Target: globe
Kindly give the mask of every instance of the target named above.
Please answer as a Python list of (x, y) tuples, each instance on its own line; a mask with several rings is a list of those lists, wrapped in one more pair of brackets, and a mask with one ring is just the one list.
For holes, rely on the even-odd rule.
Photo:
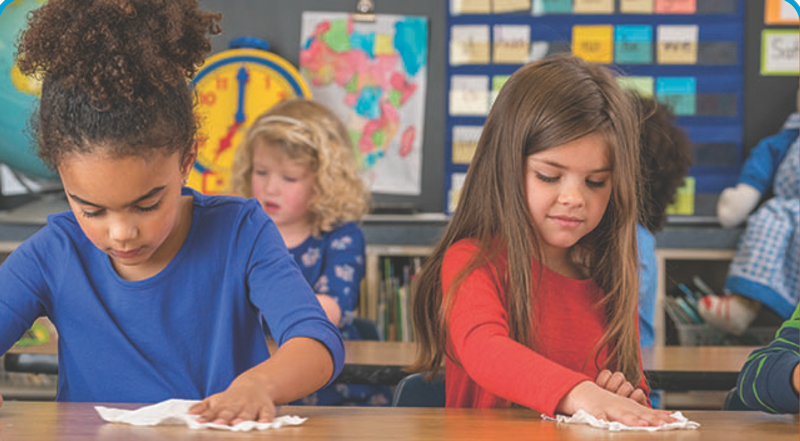
[(0, 0), (0, 161), (15, 170), (29, 176), (47, 179), (55, 178), (56, 174), (47, 168), (36, 155), (34, 142), (27, 128), (28, 123), (37, 103), (41, 84), (38, 80), (22, 75), (14, 63), (15, 43), (19, 32), (26, 24), (26, 17), (28, 12), (42, 5), (47, 0)]

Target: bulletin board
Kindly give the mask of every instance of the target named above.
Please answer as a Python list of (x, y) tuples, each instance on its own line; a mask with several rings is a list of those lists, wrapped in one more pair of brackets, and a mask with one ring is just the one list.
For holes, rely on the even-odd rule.
[[(651, 16), (618, 13), (622, 0), (615, 0), (615, 14), (582, 14), (533, 16), (530, 11), (498, 14), (455, 14), (451, 12), (452, 1), (410, 0), (375, 0), (375, 13), (427, 16), (429, 25), (429, 61), (422, 162), (422, 194), (414, 196), (376, 194), (374, 198), (379, 206), (411, 207), (414, 211), (447, 212), (447, 195), (454, 172), (466, 172), (467, 166), (452, 163), (453, 126), (482, 126), (483, 117), (451, 116), (448, 107), (452, 75), (480, 75), (511, 74), (519, 65), (450, 65), (450, 39), (453, 25), (492, 24), (496, 21), (530, 25), (535, 22), (559, 20), (564, 33), (562, 42), (571, 42), (570, 26), (574, 23), (613, 24), (685, 24), (700, 23), (699, 40), (710, 39), (702, 28), (703, 23), (722, 25), (735, 21), (744, 29), (737, 44), (739, 66), (663, 66), (657, 64), (627, 67), (633, 71), (664, 69), (671, 74), (672, 70), (739, 71), (743, 76), (743, 90), (738, 92), (743, 102), (737, 102), (737, 112), (741, 114), (738, 145), (743, 150), (737, 159), (737, 164), (759, 140), (778, 131), (787, 117), (796, 107), (797, 77), (760, 75), (762, 31), (766, 29), (791, 28), (797, 29), (797, 25), (765, 24), (765, 0), (695, 0), (698, 11), (736, 7), (725, 14), (696, 13), (690, 16), (658, 14)], [(354, 12), (356, 0), (297, 0), (289, 2), (282, 0), (198, 0), (202, 8), (223, 13), (223, 33), (212, 40), (214, 54), (227, 49), (229, 41), (243, 35), (257, 36), (269, 41), (273, 51), (297, 66), (299, 62), (300, 29), (303, 11), (327, 11)], [(695, 197), (695, 212), (713, 214), (717, 193), (697, 193)], [(481, 4), (480, 0), (459, 0), (462, 5)], [(460, 139), (471, 137), (468, 128), (465, 133), (459, 133)], [(726, 180), (737, 173), (728, 169)], [(704, 171), (693, 166), (691, 173)], [(532, 30), (532, 36), (538, 36), (540, 31)], [(515, 3), (507, 0), (500, 3), (505, 5)], [(550, 50), (556, 50), (558, 45), (553, 43)], [(653, 38), (658, 38), (654, 29)]]
[[(626, 76), (620, 80), (624, 86), (668, 104), (677, 116), (677, 124), (686, 131), (693, 144), (694, 163), (690, 170), (689, 192), (715, 194), (736, 183), (743, 158), (744, 47), (745, 19), (744, 0), (495, 0), (491, 1), (451, 0), (447, 18), (448, 33), (447, 104), (445, 201), (447, 211), (452, 211), (488, 110), (507, 77), (523, 64), (560, 52), (571, 52), (589, 61), (612, 65)], [(692, 203), (689, 211), (676, 214), (695, 214)]]

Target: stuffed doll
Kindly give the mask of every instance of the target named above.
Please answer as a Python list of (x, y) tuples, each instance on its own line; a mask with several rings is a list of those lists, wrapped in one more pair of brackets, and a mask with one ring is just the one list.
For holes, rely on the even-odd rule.
[[(800, 139), (798, 114), (794, 113), (788, 119), (779, 133), (764, 139), (750, 152), (737, 185), (722, 192), (718, 201), (717, 212), (720, 223), (727, 228), (737, 226), (747, 218), (746, 229), (740, 240), (736, 254), (731, 264), (725, 286), (726, 297), (705, 296), (700, 303), (699, 312), (710, 325), (740, 336), (754, 319), (761, 305), (765, 305), (785, 320), (789, 318), (798, 303), (800, 287), (800, 249), (798, 238), (800, 219), (798, 200), (800, 189), (798, 185)], [(748, 217), (771, 186), (774, 196)]]

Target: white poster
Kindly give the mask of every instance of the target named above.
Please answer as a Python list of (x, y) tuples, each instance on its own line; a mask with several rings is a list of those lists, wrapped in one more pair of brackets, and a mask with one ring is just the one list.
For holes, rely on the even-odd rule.
[(348, 128), (364, 178), (373, 192), (394, 194), (417, 195), (421, 193), (421, 171), (427, 68), (428, 23), (425, 17), (376, 14), (374, 21), (366, 22), (355, 21), (352, 13), (304, 12), (302, 19), (300, 59), (300, 70), (312, 89), (313, 99), (327, 106), (339, 116)]

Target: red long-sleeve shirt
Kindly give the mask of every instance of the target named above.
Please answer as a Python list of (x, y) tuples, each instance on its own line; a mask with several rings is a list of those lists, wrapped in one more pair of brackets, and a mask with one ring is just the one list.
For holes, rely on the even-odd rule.
[[(594, 380), (599, 372), (598, 366), (608, 358), (608, 347), (600, 348), (596, 366), (593, 348), (602, 336), (606, 317), (598, 304), (604, 293), (591, 279), (583, 280), (571, 279), (545, 268), (540, 289), (534, 297), (537, 351), (531, 350), (508, 337), (508, 316), (504, 306), (506, 293), (496, 285), (490, 268), (484, 265), (469, 274), (460, 288), (451, 313), (448, 331), (448, 343), (456, 359), (461, 365), (451, 362), (446, 364), (446, 407), (462, 407), (483, 408), (506, 407), (513, 402), (553, 416), (560, 400), (581, 381)], [(462, 240), (451, 247), (445, 255), (442, 270), (443, 290), (446, 295), (454, 278), (479, 250), (472, 241)], [(500, 257), (498, 269), (504, 271), (506, 258)], [(532, 279), (535, 287), (538, 276), (535, 264)], [(646, 389), (643, 375), (638, 387)]]

